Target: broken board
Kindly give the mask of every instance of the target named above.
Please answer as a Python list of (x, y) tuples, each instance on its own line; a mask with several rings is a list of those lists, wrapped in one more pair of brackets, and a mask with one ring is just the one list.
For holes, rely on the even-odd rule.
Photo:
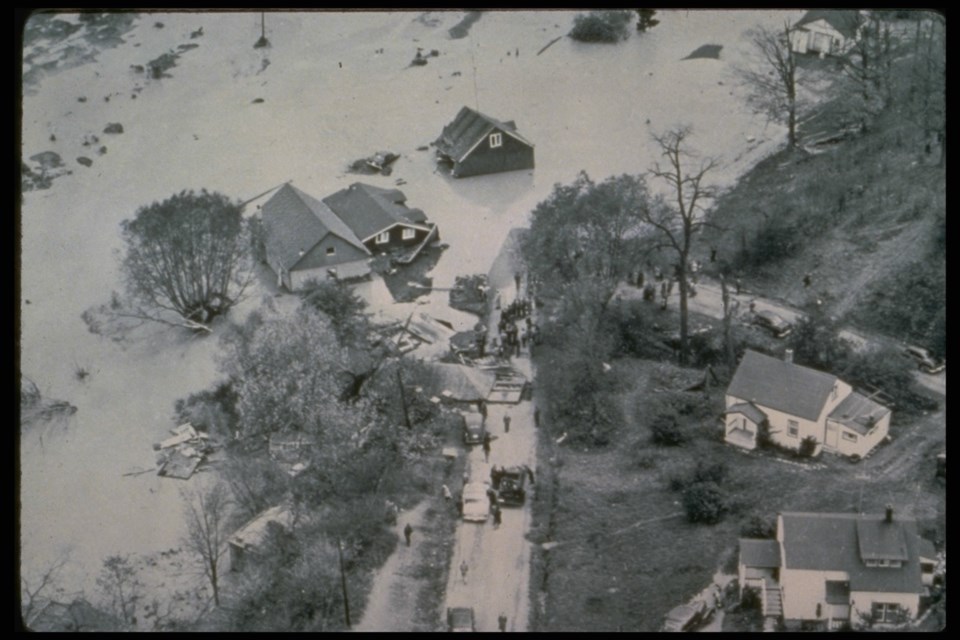
[(201, 458), (197, 457), (190, 457), (185, 455), (179, 451), (174, 451), (167, 459), (160, 468), (158, 472), (158, 476), (182, 479), (189, 479), (197, 469), (201, 462)]

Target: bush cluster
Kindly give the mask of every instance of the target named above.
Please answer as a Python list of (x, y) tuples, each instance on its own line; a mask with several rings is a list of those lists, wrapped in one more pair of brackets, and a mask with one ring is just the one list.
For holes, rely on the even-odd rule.
[(614, 43), (626, 39), (629, 35), (629, 26), (632, 20), (631, 12), (624, 10), (606, 10), (604, 11), (593, 11), (587, 14), (580, 14), (575, 17), (573, 28), (569, 34), (571, 38), (584, 42), (599, 42)]

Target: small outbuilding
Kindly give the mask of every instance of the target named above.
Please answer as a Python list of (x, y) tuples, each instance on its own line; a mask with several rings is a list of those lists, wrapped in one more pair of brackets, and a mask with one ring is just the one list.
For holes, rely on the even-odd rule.
[(515, 122), (498, 120), (467, 107), (463, 107), (452, 122), (445, 127), (435, 142), (439, 163), (451, 166), (451, 174), (456, 178), (534, 168), (534, 144), (518, 133)]
[(807, 12), (791, 29), (790, 37), (792, 51), (799, 53), (814, 53), (822, 56), (843, 54), (852, 46), (859, 34), (861, 19), (857, 10), (815, 9)]

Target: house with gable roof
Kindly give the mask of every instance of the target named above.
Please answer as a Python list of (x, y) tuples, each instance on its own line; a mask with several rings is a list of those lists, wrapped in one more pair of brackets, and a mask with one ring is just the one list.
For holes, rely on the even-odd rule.
[(500, 121), (464, 106), (452, 122), (445, 127), (435, 143), (440, 163), (452, 164), (451, 173), (455, 178), (534, 168), (534, 145), (519, 133), (514, 121)]
[(911, 619), (917, 616), (921, 598), (932, 583), (935, 558), (933, 545), (919, 536), (915, 520), (894, 515), (893, 508), (888, 506), (884, 514), (824, 513), (778, 513), (775, 540), (741, 539), (738, 569), (740, 589), (760, 589), (762, 609), (766, 617), (782, 618), (789, 629), (812, 623), (829, 630), (862, 623), (889, 624)]
[(857, 10), (814, 9), (809, 11), (797, 22), (792, 26), (790, 34), (791, 48), (795, 53), (814, 53), (822, 55), (837, 55), (847, 52), (859, 35), (861, 20)]
[(413, 246), (439, 236), (436, 226), (429, 223), (423, 211), (406, 207), (404, 194), (397, 189), (384, 189), (357, 182), (321, 201), (288, 183), (277, 190), (261, 207), (267, 263), (278, 276), (278, 284), (292, 291), (302, 289), (309, 280), (323, 281), (329, 278), (352, 279), (366, 276), (371, 272), (370, 261), (376, 253)]
[(728, 443), (751, 450), (757, 447), (760, 430), (764, 428), (773, 444), (796, 450), (805, 438), (812, 437), (817, 443), (817, 453), (822, 450), (848, 456), (865, 457), (888, 435), (891, 415), (890, 410), (853, 389), (850, 385), (833, 375), (793, 363), (791, 357), (780, 359), (747, 349), (726, 392), (725, 439)]

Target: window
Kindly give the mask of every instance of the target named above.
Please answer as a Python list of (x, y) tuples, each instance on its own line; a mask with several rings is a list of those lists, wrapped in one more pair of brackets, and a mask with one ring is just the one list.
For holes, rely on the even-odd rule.
[(413, 239), (415, 236), (415, 230), (411, 228), (403, 228), (402, 233), (402, 239), (405, 240)]
[(376, 241), (375, 239), (376, 244), (384, 244), (388, 243), (390, 239), (390, 235), (389, 231), (385, 231), (380, 233), (376, 236)]
[(792, 420), (788, 420), (788, 435), (791, 437), (798, 437), (799, 425), (798, 421)]
[(326, 250), (326, 255), (331, 256), (335, 255), (336, 251), (335, 247), (327, 247)]
[(502, 133), (494, 133), (489, 136), (490, 144), (490, 148), (497, 148), (502, 146)]
[(874, 622), (900, 622), (901, 614), (899, 605), (894, 603), (878, 603), (874, 602), (871, 608), (872, 617)]
[(843, 439), (847, 441), (853, 442), (857, 442), (858, 438), (857, 435), (846, 431), (842, 431), (841, 434)]

